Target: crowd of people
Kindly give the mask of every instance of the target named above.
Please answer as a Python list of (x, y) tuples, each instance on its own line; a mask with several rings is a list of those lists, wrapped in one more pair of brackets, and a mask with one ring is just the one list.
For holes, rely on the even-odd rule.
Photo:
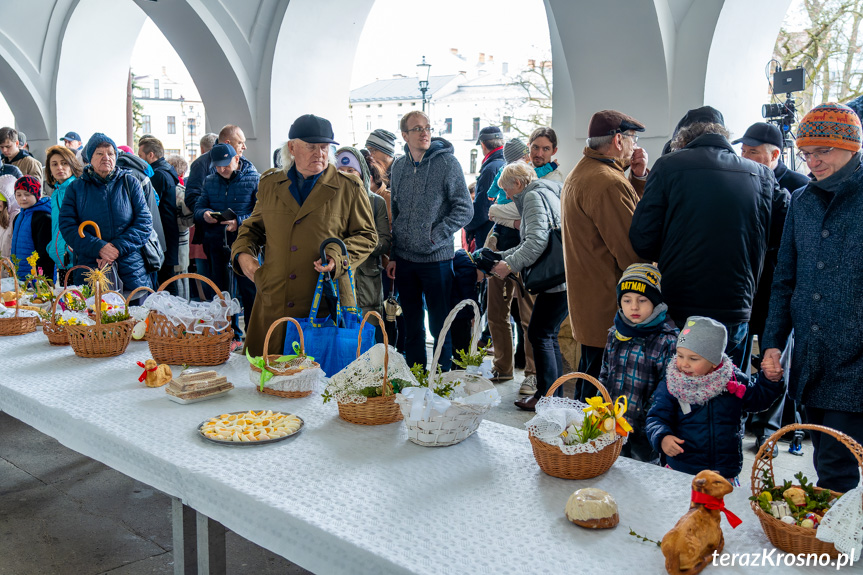
[[(400, 120), (404, 148), (397, 150), (395, 133), (374, 129), (362, 148), (339, 147), (328, 119), (304, 114), (291, 125), (285, 145), (274, 153), (275, 167), (260, 173), (245, 156), (245, 133), (234, 124), (201, 139), (201, 154), (189, 167), (180, 157), (166, 157), (161, 141), (145, 135), (134, 151), (97, 132), (85, 144), (75, 131), (47, 150), (44, 166), (27, 151), (24, 135), (11, 128), (0, 128), (0, 254), (24, 260), (35, 250), (42, 273), (60, 279), (73, 265), (112, 266), (120, 289), (158, 288), (175, 274), (192, 269), (241, 301), (244, 322), (235, 321), (236, 346), (260, 356), (268, 327), (279, 317), (309, 315), (319, 274), (328, 271), (337, 282), (342, 305), (383, 314), (385, 300), (398, 300), (403, 314), (376, 329), (379, 342), (385, 329), (409, 364), (428, 365), (426, 318), (436, 346), (447, 315), (462, 298), (475, 299), (484, 313), (495, 383), (514, 378), (513, 323), (522, 349), (525, 377), (516, 406), (529, 412), (568, 367), (598, 378), (614, 397), (626, 397), (626, 417), (633, 429), (623, 455), (693, 473), (709, 467), (734, 480), (742, 466), (742, 413), (756, 412), (751, 423), (760, 443), (781, 425), (783, 412), (842, 431), (863, 443), (863, 343), (858, 335), (863, 315), (863, 228), (856, 219), (863, 202), (860, 118), (847, 106), (822, 103), (800, 121), (796, 141), (809, 176), (791, 170), (782, 162), (783, 134), (769, 123), (756, 123), (732, 143), (721, 112), (709, 106), (691, 110), (681, 120), (652, 169), (637, 139), (647, 128), (640, 120), (611, 109), (592, 115), (582, 158), (567, 176), (556, 160), (559, 139), (551, 127), (537, 128), (526, 141), (505, 139), (502, 129), (490, 125), (477, 133), (484, 160), (470, 188), (449, 141), (433, 136), (429, 116), (414, 109)], [(821, 486), (843, 492), (858, 485), (855, 458), (830, 436), (812, 432), (814, 462)], [(472, 315), (465, 309), (441, 343), (441, 369), (450, 370), (454, 353), (469, 346)], [(209, 288), (176, 281), (165, 288), (182, 297), (212, 298)], [(566, 366), (560, 346), (569, 333), (581, 351), (576, 364)], [(330, 237), (344, 241), (347, 257), (332, 243), (321, 256), (320, 243)], [(83, 221), (98, 223), (100, 232), (77, 233)], [(594, 392), (578, 387), (580, 399)], [(330, 313), (324, 300), (318, 313)]]

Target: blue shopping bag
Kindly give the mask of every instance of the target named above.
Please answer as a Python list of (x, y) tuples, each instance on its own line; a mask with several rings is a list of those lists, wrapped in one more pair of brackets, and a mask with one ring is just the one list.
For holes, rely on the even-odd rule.
[[(317, 315), (323, 291), (325, 273), (320, 273), (316, 287), (312, 306), (308, 319), (296, 319), (304, 332), (305, 353), (315, 358), (327, 376), (331, 377), (357, 358), (357, 348), (362, 320), (358, 309), (354, 307), (343, 307), (338, 302), (336, 306), (336, 322), (332, 317), (318, 318)], [(375, 326), (367, 322), (362, 331), (362, 339), (360, 347), (360, 353), (367, 351), (375, 344)], [(299, 341), (299, 335), (295, 325), (291, 323), (287, 325), (284, 350), (284, 354), (293, 354), (293, 341)], [(355, 302), (356, 296), (352, 269), (349, 265), (347, 269)], [(337, 299), (339, 294), (338, 282), (334, 282)]]

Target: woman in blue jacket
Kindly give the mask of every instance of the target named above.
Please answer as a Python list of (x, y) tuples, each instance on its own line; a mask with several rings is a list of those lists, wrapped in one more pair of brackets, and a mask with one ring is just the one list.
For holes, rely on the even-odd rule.
[[(117, 272), (125, 290), (129, 291), (142, 286), (152, 287), (141, 251), (150, 237), (152, 226), (152, 216), (146, 204), (140, 184), (130, 171), (116, 168), (117, 148), (112, 140), (104, 134), (96, 133), (89, 140), (86, 147), (86, 155), (91, 162), (84, 170), (83, 175), (67, 187), (60, 210), (60, 231), (63, 238), (73, 251), (75, 264), (93, 267), (116, 264)], [(100, 227), (101, 239), (97, 238), (92, 228), (86, 228), (82, 239), (78, 234), (78, 225), (88, 220), (96, 223)], [(81, 281), (79, 273), (76, 283)]]
[(51, 196), (51, 226), (52, 238), (48, 245), (48, 254), (55, 263), (55, 267), (58, 271), (58, 280), (62, 282), (64, 270), (71, 267), (71, 254), (59, 228), (60, 210), (68, 186), (82, 175), (82, 167), (74, 152), (64, 146), (51, 146), (46, 152), (46, 183), (52, 187), (54, 191)]
[[(236, 239), (239, 226), (252, 214), (257, 198), (258, 184), (260, 177), (256, 169), (248, 160), (237, 154), (231, 144), (216, 144), (209, 153), (215, 172), (206, 177), (202, 191), (195, 202), (195, 215), (196, 233), (203, 236), (203, 247), (210, 263), (210, 277), (220, 290), (230, 292), (232, 273), (229, 268), (231, 246)], [(249, 325), (250, 317), (256, 294), (256, 287), (246, 276), (236, 275), (237, 289), (243, 306), (245, 325)], [(237, 217), (226, 220), (217, 220), (213, 215), (231, 209)], [(234, 329), (238, 338), (240, 333), (236, 315)]]

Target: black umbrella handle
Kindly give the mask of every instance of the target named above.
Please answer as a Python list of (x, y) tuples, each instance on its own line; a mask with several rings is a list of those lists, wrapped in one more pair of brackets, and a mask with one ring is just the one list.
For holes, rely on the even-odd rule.
[(348, 255), (348, 251), (346, 246), (342, 240), (337, 238), (329, 238), (324, 240), (320, 246), (320, 250), (321, 262), (322, 266), (327, 266), (327, 257), (325, 251), (326, 246), (333, 243), (337, 244), (341, 248), (341, 252), (346, 258)]

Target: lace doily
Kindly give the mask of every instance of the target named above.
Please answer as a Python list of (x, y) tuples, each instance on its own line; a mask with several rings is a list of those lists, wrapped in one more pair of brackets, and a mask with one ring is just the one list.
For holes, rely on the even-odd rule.
[(536, 416), (524, 424), (532, 435), (545, 443), (559, 447), (564, 454), (571, 455), (579, 453), (596, 453), (615, 442), (619, 437), (614, 433), (604, 433), (595, 439), (583, 444), (578, 443), (567, 446), (559, 435), (570, 425), (581, 426), (585, 416), (583, 409), (589, 406), (580, 401), (559, 397), (543, 397), (536, 403)]
[(816, 538), (827, 543), (833, 543), (838, 551), (850, 555), (853, 551), (853, 557), (859, 559), (863, 550), (863, 481), (856, 488), (846, 493), (834, 503), (824, 516), (816, 532)]
[[(113, 307), (125, 308), (126, 303), (124, 299), (120, 296), (114, 293), (107, 293), (102, 296), (102, 301)], [(92, 296), (87, 298), (86, 303), (89, 309), (95, 309), (95, 296)]]
[[(12, 318), (16, 317), (15, 311), (14, 307), (7, 307), (0, 305), (0, 318)], [(31, 310), (25, 310), (21, 309), (19, 313), (18, 317), (39, 317), (39, 313), (35, 311)]]
[[(368, 387), (379, 387), (383, 385), (383, 371), (385, 352), (384, 344), (380, 343), (375, 345), (335, 375), (331, 377), (326, 389), (339, 403), (365, 403), (367, 398), (360, 394), (361, 390)], [(389, 380), (398, 379), (404, 380), (414, 387), (419, 383), (410, 371), (404, 358), (396, 349), (390, 345), (389, 349), (388, 376)]]
[(67, 322), (71, 319), (74, 319), (84, 325), (94, 325), (95, 323), (86, 313), (69, 310), (63, 310), (57, 312), (54, 323), (59, 323), (62, 319)]
[[(292, 392), (297, 392), (314, 391), (318, 386), (319, 382), (323, 381), (326, 377), (324, 371), (319, 367), (313, 367), (313, 362), (306, 357), (302, 358), (298, 358), (295, 362), (290, 362), (285, 366), (298, 367), (303, 365), (308, 366), (298, 373), (291, 375), (275, 375), (263, 385), (264, 387), (279, 391)], [(249, 379), (252, 384), (259, 386), (261, 374), (249, 368)]]
[(161, 291), (150, 295), (147, 299), (146, 304), (149, 309), (163, 314), (173, 324), (178, 327), (182, 327), (189, 333), (205, 334), (207, 329), (212, 329), (218, 332), (223, 330), (230, 326), (230, 316), (241, 313), (242, 309), (237, 299), (233, 298), (226, 292), (222, 292), (225, 298), (224, 300), (215, 295), (212, 301), (204, 302), (189, 302), (182, 298)]

